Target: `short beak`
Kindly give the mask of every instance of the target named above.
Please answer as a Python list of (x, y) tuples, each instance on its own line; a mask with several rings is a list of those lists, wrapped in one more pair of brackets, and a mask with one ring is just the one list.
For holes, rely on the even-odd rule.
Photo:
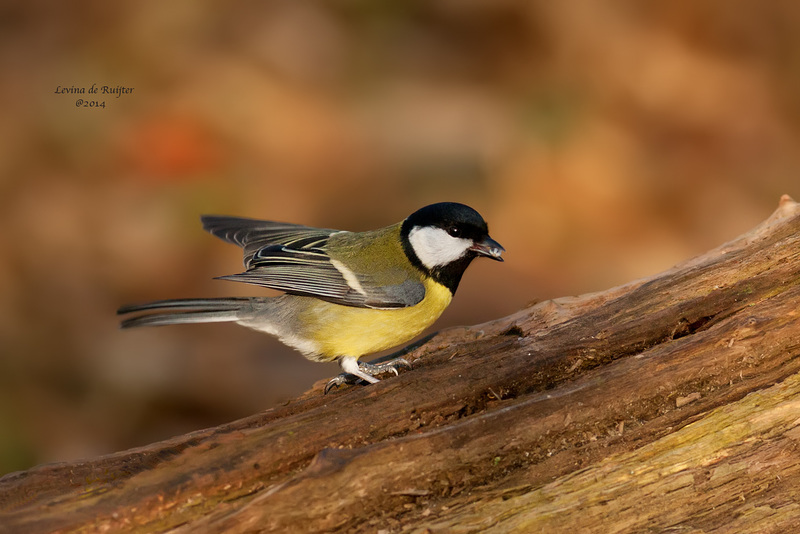
[(487, 236), (483, 241), (473, 244), (470, 249), (476, 252), (480, 255), (486, 256), (497, 261), (503, 261), (502, 254), (505, 250), (498, 242)]

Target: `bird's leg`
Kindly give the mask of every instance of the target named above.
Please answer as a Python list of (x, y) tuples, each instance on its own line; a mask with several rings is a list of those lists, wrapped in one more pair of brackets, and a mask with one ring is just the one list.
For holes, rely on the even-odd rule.
[(374, 375), (378, 375), (386, 372), (393, 372), (398, 375), (397, 367), (412, 368), (408, 361), (401, 357), (394, 358), (386, 361), (376, 363), (360, 362), (355, 357), (349, 356), (345, 356), (339, 359), (341, 368), (345, 372), (330, 380), (323, 391), (326, 395), (332, 388), (337, 387), (352, 381), (352, 377), (356, 377), (370, 383), (375, 383), (379, 381)]
[(358, 377), (370, 383), (375, 383), (379, 381), (378, 379), (374, 377), (362, 367), (363, 363), (359, 362), (356, 357), (348, 356), (344, 356), (339, 360), (340, 366), (344, 372)]
[(357, 358), (350, 356), (344, 356), (339, 359), (340, 368), (345, 372), (330, 380), (327, 384), (324, 390), (324, 394), (327, 394), (332, 388), (340, 386), (349, 382), (353, 382), (353, 377), (359, 378), (369, 383), (377, 383), (379, 380), (361, 370)]

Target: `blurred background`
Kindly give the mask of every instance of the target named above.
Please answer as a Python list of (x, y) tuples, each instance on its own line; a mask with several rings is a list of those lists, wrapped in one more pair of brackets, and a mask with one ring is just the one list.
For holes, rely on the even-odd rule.
[[(243, 417), (286, 401), (339, 370), (336, 364), (313, 364), (266, 336), (230, 324), (119, 331), (115, 310), (122, 304), (162, 298), (269, 294), (258, 287), (211, 280), (241, 270), (241, 251), (202, 232), (200, 213), (231, 214), (352, 230), (375, 228), (396, 222), (423, 205), (442, 200), (461, 201), (480, 210), (507, 251), (505, 264), (478, 260), (467, 273), (455, 301), (436, 327), (478, 323), (506, 315), (533, 301), (606, 289), (662, 270), (735, 237), (769, 216), (784, 192), (800, 198), (800, 3), (785, 1), (591, 1), (461, 0), (386, 2), (343, 0), (114, 2), (79, 0), (71, 2), (5, 2), (0, 5), (0, 338), (0, 474), (45, 462), (70, 460), (109, 453)], [(125, 95), (56, 94), (57, 87), (90, 87), (133, 88)], [(104, 108), (75, 107), (77, 98), (106, 103)]]

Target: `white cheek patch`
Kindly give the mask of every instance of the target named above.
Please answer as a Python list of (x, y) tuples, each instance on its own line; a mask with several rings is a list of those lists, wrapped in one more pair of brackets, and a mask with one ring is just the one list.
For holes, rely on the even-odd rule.
[(471, 240), (451, 236), (442, 228), (414, 226), (409, 233), (409, 240), (415, 253), (423, 265), (429, 269), (443, 266), (462, 257), (473, 244)]

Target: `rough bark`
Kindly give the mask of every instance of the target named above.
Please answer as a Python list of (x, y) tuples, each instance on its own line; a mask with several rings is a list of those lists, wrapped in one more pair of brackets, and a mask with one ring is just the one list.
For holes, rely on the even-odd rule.
[(408, 352), (415, 370), (367, 387), (350, 387), (323, 397), (323, 382), (287, 405), (229, 424), (94, 460), (38, 467), (0, 478), (0, 532), (257, 532), (269, 530), (387, 532), (577, 531), (586, 532), (684, 531), (777, 532), (800, 526), (800, 269), (800, 206), (784, 195), (776, 212), (760, 226), (731, 242), (658, 275), (600, 293), (540, 303), (488, 324), (440, 332)]

